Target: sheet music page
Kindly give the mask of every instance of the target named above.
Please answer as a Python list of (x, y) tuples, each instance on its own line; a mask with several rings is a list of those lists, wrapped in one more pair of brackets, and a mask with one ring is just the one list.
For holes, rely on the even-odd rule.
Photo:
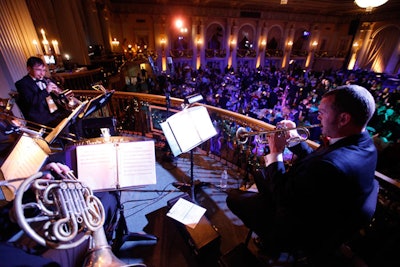
[(213, 125), (206, 108), (202, 106), (197, 106), (199, 107), (194, 107), (189, 109), (191, 120), (196, 123), (195, 124), (198, 134), (200, 137), (202, 142), (206, 141), (210, 138), (217, 134), (217, 133)]
[(154, 141), (138, 141), (134, 142), (121, 143), (116, 144), (117, 149), (118, 170), (118, 174), (119, 184), (121, 188), (144, 185), (156, 184), (156, 179), (155, 146)]
[(168, 124), (169, 124), (175, 138), (182, 152), (186, 152), (201, 143), (201, 139), (195, 125), (196, 122), (192, 119), (188, 110), (184, 110), (175, 114), (167, 119)]
[(206, 210), (206, 209), (191, 202), (182, 198), (179, 198), (179, 199), (171, 208), (166, 215), (184, 224), (193, 229), (194, 229), (204, 214)]
[(117, 161), (115, 144), (111, 143), (106, 143), (102, 144), (98, 144), (77, 146), (76, 150), (77, 160), (77, 166), (78, 178), (93, 190), (99, 190), (116, 189), (117, 185)]
[[(17, 142), (15, 146), (6, 159), (1, 167), (1, 170), (4, 176), (4, 179), (7, 180), (18, 178), (27, 178), (32, 175), (36, 174), (41, 168), (48, 156), (48, 155), (36, 142), (34, 138), (30, 137), (23, 133)], [(11, 195), (9, 192), (4, 192), (8, 201), (12, 200), (14, 197), (14, 188), (8, 187), (11, 191)], [(12, 183), (13, 187), (14, 185), (17, 189), (23, 181)]]

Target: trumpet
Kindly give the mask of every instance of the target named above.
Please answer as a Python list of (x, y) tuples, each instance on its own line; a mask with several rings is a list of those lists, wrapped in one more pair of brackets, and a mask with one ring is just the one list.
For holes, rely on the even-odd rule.
[(78, 107), (82, 102), (74, 96), (73, 92), (69, 89), (62, 89), (60, 82), (58, 82), (52, 78), (44, 78), (46, 85), (52, 83), (57, 86), (57, 90), (53, 90), (51, 93), (54, 97), (54, 98), (60, 106), (61, 106), (65, 109), (71, 111)]
[(285, 133), (289, 131), (296, 131), (297, 133), (286, 140), (288, 144), (293, 144), (305, 141), (309, 138), (310, 134), (308, 129), (321, 127), (321, 124), (316, 124), (312, 125), (304, 126), (292, 128), (278, 128), (274, 130), (261, 131), (257, 131), (249, 132), (245, 127), (239, 127), (236, 133), (236, 137), (239, 144), (245, 144), (251, 136), (255, 136), (257, 143), (264, 144), (268, 144), (267, 139), (260, 136), (267, 135), (277, 133)]

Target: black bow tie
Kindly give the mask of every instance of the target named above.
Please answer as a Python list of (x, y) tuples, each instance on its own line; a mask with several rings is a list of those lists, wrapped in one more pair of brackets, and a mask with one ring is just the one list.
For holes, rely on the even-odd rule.
[(47, 83), (43, 80), (36, 80), (36, 83), (41, 83), (45, 84)]

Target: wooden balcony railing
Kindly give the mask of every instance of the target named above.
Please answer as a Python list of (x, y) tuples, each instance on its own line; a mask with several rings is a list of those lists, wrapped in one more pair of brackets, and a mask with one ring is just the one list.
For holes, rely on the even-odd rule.
[[(243, 177), (243, 182), (250, 181), (255, 171), (259, 170), (264, 164), (262, 155), (266, 149), (265, 145), (257, 144), (252, 137), (246, 144), (241, 144), (237, 142), (236, 133), (238, 127), (243, 126), (255, 131), (259, 131), (272, 130), (274, 126), (246, 116), (211, 106), (204, 105), (207, 109), (214, 124), (219, 134), (197, 147), (204, 151), (210, 157), (225, 164)], [(165, 106), (167, 102), (164, 96), (139, 93), (116, 92), (107, 106), (96, 112), (93, 116), (105, 117), (110, 116), (114, 117), (117, 122), (118, 133), (121, 135), (129, 134), (141, 135), (155, 139), (156, 148), (166, 150), (168, 146), (160, 126), (160, 122), (162, 122), (175, 112), (180, 112), (183, 99), (171, 98), (169, 107)], [(377, 211), (374, 222), (377, 228), (386, 228), (388, 225), (399, 224), (400, 218), (400, 182), (375, 171), (375, 178), (379, 181), (380, 187)], [(74, 95), (86, 98), (90, 98), (98, 95), (98, 92), (92, 91), (74, 91)], [(310, 141), (306, 141), (313, 147), (318, 147), (317, 143)]]
[(54, 79), (59, 80), (61, 84), (64, 89), (77, 90), (92, 90), (91, 86), (96, 83), (104, 81), (105, 75), (102, 68), (97, 68), (92, 70), (84, 70), (72, 72), (58, 73), (54, 73), (52, 76)]
[[(240, 169), (246, 175), (259, 168), (263, 161), (263, 154), (266, 152), (267, 146), (256, 142), (254, 137), (249, 138), (248, 142), (244, 144), (240, 144), (236, 137), (236, 132), (239, 127), (245, 127), (251, 131), (265, 131), (274, 129), (275, 126), (253, 118), (234, 112), (203, 104), (196, 103), (193, 105), (202, 105), (206, 107), (217, 130), (218, 135), (212, 138), (200, 146), (205, 152), (214, 157)], [(176, 98), (170, 98), (169, 107), (167, 107), (166, 96), (129, 92), (115, 92), (110, 103), (103, 108), (91, 115), (97, 117), (114, 117), (117, 122), (117, 128), (120, 133), (133, 134), (154, 138), (162, 143), (166, 141), (160, 126), (160, 123), (176, 112), (180, 111), (184, 100)], [(74, 91), (74, 95), (81, 99), (89, 99), (98, 95), (99, 92), (92, 90), (89, 91), (80, 90)], [(400, 182), (377, 172), (376, 177), (380, 180), (400, 189)], [(307, 141), (312, 147), (316, 148), (319, 144), (308, 139)]]

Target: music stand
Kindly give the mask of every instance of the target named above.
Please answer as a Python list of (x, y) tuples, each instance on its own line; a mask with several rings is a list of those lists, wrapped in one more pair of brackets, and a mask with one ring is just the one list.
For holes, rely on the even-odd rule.
[(127, 241), (139, 241), (144, 240), (153, 241), (157, 241), (157, 237), (150, 234), (129, 232), (124, 213), (124, 208), (121, 202), (121, 192), (125, 189), (156, 183), (155, 156), (155, 150), (154, 141), (137, 138), (132, 139), (119, 137), (104, 138), (104, 143), (96, 143), (101, 140), (95, 140), (94, 143), (76, 147), (71, 155), (76, 157), (76, 166), (78, 173), (79, 179), (87, 185), (94, 191), (116, 191), (117, 204), (120, 215), (115, 230), (115, 237), (112, 243), (112, 249), (114, 253), (117, 253), (122, 245)]
[(87, 118), (90, 115), (94, 112), (105, 106), (111, 99), (111, 98), (114, 93), (114, 91), (109, 91), (111, 92), (106, 92), (94, 98), (92, 98), (86, 106), (84, 110), (79, 114), (78, 118), (81, 119)]
[(204, 106), (196, 106), (194, 107), (190, 107), (169, 117), (166, 121), (161, 123), (160, 125), (171, 149), (171, 150), (175, 157), (183, 153), (190, 151), (191, 169), (190, 167), (191, 189), (191, 197), (195, 202), (193, 168), (193, 149), (217, 134), (217, 133), (212, 123), (207, 110)]

